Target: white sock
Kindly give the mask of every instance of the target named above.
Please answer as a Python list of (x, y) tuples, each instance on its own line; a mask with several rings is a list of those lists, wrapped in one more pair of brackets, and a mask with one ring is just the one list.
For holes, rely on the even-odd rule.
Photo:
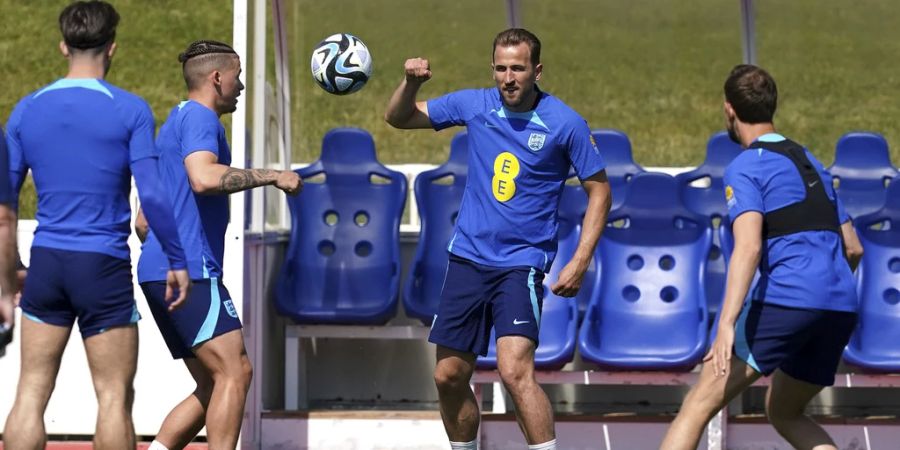
[(532, 445), (528, 446), (529, 450), (557, 450), (556, 442), (556, 438), (552, 440), (544, 443)]
[(170, 450), (158, 441), (154, 439), (148, 448), (148, 450)]
[(477, 450), (477, 440), (473, 440), (468, 442), (456, 442), (450, 441), (451, 450)]

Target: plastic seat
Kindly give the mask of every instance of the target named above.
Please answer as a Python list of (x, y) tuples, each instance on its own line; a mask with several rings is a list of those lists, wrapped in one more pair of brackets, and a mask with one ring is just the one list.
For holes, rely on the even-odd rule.
[(628, 192), (628, 183), (638, 174), (646, 171), (633, 160), (631, 141), (624, 132), (612, 129), (598, 129), (592, 131), (592, 135), (601, 154), (607, 166), (606, 170), (613, 197), (612, 209), (618, 208), (624, 200)]
[(437, 168), (420, 173), (414, 183), (415, 195), (421, 222), (421, 229), (415, 255), (403, 292), (403, 303), (406, 314), (410, 317), (417, 318), (427, 325), (431, 324), (436, 314), (448, 262), (447, 244), (451, 238), (467, 178), (468, 141), (466, 132), (460, 132), (452, 139), (449, 160)]
[(634, 177), (623, 205), (609, 215), (610, 224), (605, 231), (598, 248), (601, 270), (599, 288), (593, 296), (580, 331), (579, 346), (583, 359), (609, 369), (642, 370), (688, 370), (700, 361), (706, 346), (708, 327), (705, 290), (702, 279), (713, 235), (706, 218), (688, 210), (681, 201), (676, 180), (667, 174), (646, 172)]
[(836, 191), (851, 218), (874, 212), (881, 208), (885, 201), (885, 184), (898, 174), (897, 169), (892, 165), (887, 141), (879, 134), (868, 132), (850, 132), (841, 137), (836, 146), (834, 163), (828, 170), (835, 179)]
[(707, 145), (706, 157), (703, 163), (694, 170), (676, 175), (683, 201), (691, 211), (707, 217), (713, 230), (713, 243), (707, 262), (705, 277), (708, 310), (711, 316), (715, 316), (720, 308), (724, 291), (726, 268), (719, 240), (719, 233), (715, 232), (720, 225), (723, 217), (727, 216), (727, 207), (724, 195), (724, 184), (723, 179), (726, 167), (742, 150), (739, 144), (733, 142), (724, 130), (711, 136)]
[[(559, 210), (558, 249), (556, 258), (550, 270), (544, 278), (544, 296), (539, 334), (539, 345), (535, 352), (535, 367), (540, 370), (557, 370), (573, 360), (577, 337), (578, 308), (579, 302), (587, 302), (596, 286), (598, 271), (594, 260), (585, 275), (581, 289), (575, 298), (564, 298), (551, 293), (550, 286), (557, 281), (559, 273), (575, 253), (580, 237), (582, 221), (587, 207), (587, 197), (580, 184), (571, 183), (566, 185), (563, 190)], [(477, 359), (477, 366), (482, 369), (493, 369), (497, 367), (496, 341), (495, 331), (492, 329), (488, 355)]]
[(886, 372), (900, 372), (900, 290), (900, 215), (900, 177), (894, 179), (887, 189), (887, 202), (883, 208), (871, 214), (858, 217), (855, 222), (864, 251), (863, 259), (858, 269), (859, 323), (844, 353), (844, 361), (868, 370)]
[(287, 197), (292, 219), (290, 240), (276, 288), (276, 308), (278, 312), (301, 323), (382, 324), (395, 315), (398, 301), (400, 272), (399, 228), (407, 192), (407, 181), (402, 173), (390, 170), (376, 160), (374, 142), (370, 134), (362, 129), (340, 128), (329, 131), (325, 136), (320, 160), (296, 171), (306, 182), (303, 191), (297, 197)]

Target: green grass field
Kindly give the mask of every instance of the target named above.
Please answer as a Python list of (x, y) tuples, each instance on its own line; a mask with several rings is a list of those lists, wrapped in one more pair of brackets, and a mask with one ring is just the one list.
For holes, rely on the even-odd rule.
[[(741, 62), (740, 13), (738, 1), (706, 0), (521, 0), (522, 21), (543, 40), (544, 79), (540, 85), (581, 112), (592, 128), (620, 128), (631, 137), (637, 162), (649, 166), (692, 166), (701, 162), (707, 137), (723, 126), (721, 85), (731, 66)], [(382, 122), (384, 106), (401, 77), (404, 59), (416, 56), (430, 58), (435, 76), (420, 92), (423, 99), (456, 89), (491, 86), (490, 45), (494, 35), (507, 25), (504, 0), (460, 0), (452, 2), (433, 0), (285, 0), (291, 65), (293, 162), (308, 162), (317, 158), (323, 133), (336, 126), (358, 126), (373, 133), (383, 163), (442, 162), (453, 132), (397, 131)], [(900, 78), (896, 56), (900, 53), (900, 10), (893, 0), (796, 0), (789, 2), (756, 0), (757, 63), (773, 72), (781, 92), (776, 124), (782, 132), (807, 145), (826, 165), (831, 163), (835, 141), (846, 131), (862, 129), (882, 132), (891, 144), (893, 160), (900, 163)], [(230, 0), (131, 0), (114, 2), (123, 17), (118, 36), (119, 48), (109, 80), (148, 99), (159, 123), (185, 93), (176, 56), (189, 41), (200, 38), (231, 40), (232, 12)], [(56, 48), (59, 37), (55, 18), (66, 1), (30, 1), (0, 0), (0, 83), (0, 121), (5, 119), (19, 97), (64, 74), (65, 63)], [(334, 32), (350, 32), (364, 39), (374, 57), (374, 77), (362, 91), (345, 97), (329, 95), (314, 85), (309, 73), (309, 52), (318, 41)], [(28, 217), (34, 205), (25, 201), (21, 216)]]

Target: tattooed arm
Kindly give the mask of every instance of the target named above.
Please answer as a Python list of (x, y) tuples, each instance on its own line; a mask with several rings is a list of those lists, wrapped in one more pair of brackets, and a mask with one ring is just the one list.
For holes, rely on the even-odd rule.
[(302, 188), (302, 180), (294, 171), (283, 171), (268, 169), (242, 169), (234, 168), (218, 163), (216, 154), (206, 151), (197, 151), (187, 156), (184, 161), (185, 166), (192, 189), (195, 193), (208, 195), (217, 194), (229, 194), (254, 188), (259, 186), (272, 185), (290, 195), (296, 195)]

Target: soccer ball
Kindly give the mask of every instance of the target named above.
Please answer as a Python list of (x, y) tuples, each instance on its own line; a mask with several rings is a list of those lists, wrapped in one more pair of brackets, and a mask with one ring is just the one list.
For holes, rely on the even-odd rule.
[(328, 37), (317, 44), (312, 53), (311, 64), (312, 75), (317, 84), (329, 93), (340, 95), (350, 94), (362, 88), (370, 77), (372, 68), (371, 57), (365, 44), (358, 38), (350, 34), (340, 33)]

